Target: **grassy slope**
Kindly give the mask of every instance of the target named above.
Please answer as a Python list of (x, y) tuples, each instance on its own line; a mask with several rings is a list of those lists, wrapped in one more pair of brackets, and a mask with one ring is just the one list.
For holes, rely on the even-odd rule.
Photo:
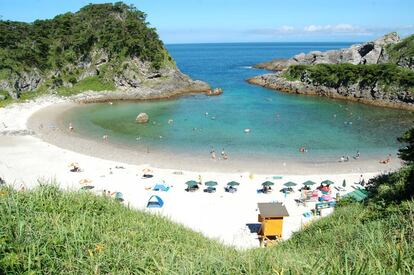
[(332, 274), (353, 272), (370, 273), (414, 273), (414, 251), (413, 247), (414, 223), (414, 202), (405, 203), (405, 207), (393, 208), (393, 211), (382, 212), (359, 204), (353, 204), (341, 207), (332, 216), (314, 223), (301, 232), (294, 235), (292, 239), (272, 248), (237, 251), (206, 238), (179, 225), (174, 224), (157, 216), (131, 210), (120, 205), (111, 199), (94, 196), (88, 193), (68, 193), (49, 186), (26, 192), (18, 192), (3, 188), (0, 195), (0, 272), (6, 274), (27, 272), (42, 273), (65, 273), (82, 274), (115, 272), (122, 273), (201, 274), (237, 274), (241, 273), (260, 274), (287, 271), (294, 273), (328, 273)]

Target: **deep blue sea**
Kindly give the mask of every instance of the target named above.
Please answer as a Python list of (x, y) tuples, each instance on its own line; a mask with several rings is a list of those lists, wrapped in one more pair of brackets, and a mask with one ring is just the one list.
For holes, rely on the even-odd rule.
[[(167, 47), (181, 71), (196, 79), (206, 81), (213, 87), (221, 87), (224, 91), (223, 95), (216, 97), (201, 95), (188, 96), (177, 99), (147, 102), (119, 102), (112, 105), (104, 104), (87, 105), (76, 108), (66, 115), (68, 121), (75, 123), (78, 133), (95, 138), (100, 138), (105, 134), (109, 135), (111, 142), (117, 142), (138, 148), (144, 146), (164, 150), (187, 152), (194, 154), (208, 154), (212, 147), (218, 152), (223, 148), (233, 156), (262, 156), (268, 158), (277, 158), (281, 155), (296, 158), (300, 147), (304, 146), (309, 150), (305, 157), (311, 160), (331, 160), (343, 155), (354, 155), (358, 149), (363, 155), (383, 156), (389, 153), (395, 153), (399, 145), (396, 138), (409, 128), (414, 118), (413, 114), (405, 111), (369, 106), (362, 104), (318, 97), (286, 94), (251, 85), (245, 82), (247, 78), (267, 72), (251, 68), (253, 64), (281, 57), (290, 57), (298, 53), (318, 50), (322, 51), (348, 47), (351, 43), (236, 43), (234, 44), (202, 44), (168, 45)], [(139, 125), (135, 123), (135, 118), (139, 112), (147, 112), (152, 120), (148, 125)], [(252, 129), (249, 134), (243, 133), (246, 128)], [(167, 123), (171, 118), (174, 123)]]

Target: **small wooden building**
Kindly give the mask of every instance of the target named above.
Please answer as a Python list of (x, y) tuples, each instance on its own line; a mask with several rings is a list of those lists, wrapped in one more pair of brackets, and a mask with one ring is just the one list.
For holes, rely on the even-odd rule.
[(259, 213), (258, 217), (258, 221), (262, 224), (258, 233), (261, 245), (267, 245), (282, 238), (283, 226), (283, 221), (284, 217), (288, 217), (289, 215), (287, 210), (285, 206), (281, 203), (258, 203)]

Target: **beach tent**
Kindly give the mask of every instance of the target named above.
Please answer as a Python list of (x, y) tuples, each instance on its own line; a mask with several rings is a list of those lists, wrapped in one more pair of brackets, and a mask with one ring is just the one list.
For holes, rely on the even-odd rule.
[(156, 184), (153, 189), (153, 191), (164, 191), (166, 192), (171, 188), (162, 184)]
[(115, 200), (120, 201), (118, 202), (123, 202), (124, 201), (123, 196), (124, 195), (120, 192), (116, 192), (115, 195)]
[(148, 201), (147, 206), (147, 208), (162, 208), (164, 204), (163, 200), (158, 196), (154, 195), (153, 196), (152, 195)]

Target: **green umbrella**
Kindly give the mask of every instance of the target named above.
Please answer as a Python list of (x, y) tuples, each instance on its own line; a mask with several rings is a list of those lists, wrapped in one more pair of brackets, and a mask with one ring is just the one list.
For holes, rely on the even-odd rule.
[(292, 182), (288, 182), (283, 185), (287, 187), (292, 187), (298, 185), (296, 183)]
[(94, 188), (94, 186), (89, 185), (81, 187), (81, 190), (89, 190)]
[(197, 182), (193, 180), (189, 181), (187, 181), (186, 183), (190, 189), (192, 187), (198, 186), (198, 182)]
[(320, 183), (323, 185), (330, 185), (335, 183), (329, 180), (326, 180)]
[(205, 185), (209, 187), (212, 187), (217, 185), (217, 182), (213, 181), (209, 181), (205, 182)]
[(232, 181), (227, 184), (229, 186), (236, 186), (241, 185), (239, 183), (235, 181)]
[(310, 186), (315, 184), (317, 183), (309, 180), (305, 182), (304, 181), (303, 185), (308, 186)]
[(270, 181), (266, 181), (261, 184), (264, 186), (273, 186), (274, 184), (274, 183)]

